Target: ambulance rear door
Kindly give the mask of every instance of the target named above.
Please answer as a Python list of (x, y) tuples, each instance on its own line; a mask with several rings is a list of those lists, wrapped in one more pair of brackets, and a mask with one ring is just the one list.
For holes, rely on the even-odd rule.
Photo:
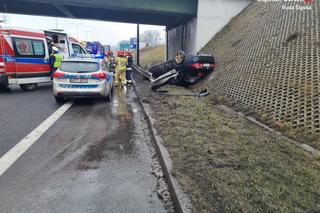
[(63, 57), (63, 59), (68, 59), (70, 57), (69, 50), (69, 46), (68, 42), (67, 35), (66, 33), (51, 31), (45, 31), (45, 35), (51, 38), (52, 39), (55, 46), (58, 47), (60, 53)]
[(6, 79), (10, 78), (14, 78), (16, 75), (16, 67), (14, 54), (10, 33), (8, 30), (0, 30), (0, 74), (5, 76)]

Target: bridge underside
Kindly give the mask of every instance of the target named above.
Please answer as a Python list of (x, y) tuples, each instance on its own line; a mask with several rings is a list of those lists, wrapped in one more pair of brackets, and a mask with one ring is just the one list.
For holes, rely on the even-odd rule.
[(158, 25), (163, 25), (171, 28), (186, 22), (197, 15), (197, 10), (198, 0), (137, 0), (133, 1), (129, 0), (59, 0), (52, 1), (34, 0), (3, 0), (1, 7), (3, 12), (31, 15), (37, 15), (57, 17), (63, 17), (83, 19), (90, 19), (106, 21), (147, 24)]

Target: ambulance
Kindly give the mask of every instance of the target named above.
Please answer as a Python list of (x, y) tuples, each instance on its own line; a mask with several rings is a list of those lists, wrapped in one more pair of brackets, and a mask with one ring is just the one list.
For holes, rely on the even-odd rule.
[(19, 28), (0, 27), (0, 87), (7, 87), (11, 85), (19, 85), (22, 89), (27, 91), (36, 89), (38, 84), (51, 81), (50, 72), (50, 61), (49, 44), (48, 39), (50, 39), (59, 50), (65, 60), (76, 54), (87, 54), (86, 50), (84, 49), (76, 39), (63, 32), (57, 31), (35, 30)]

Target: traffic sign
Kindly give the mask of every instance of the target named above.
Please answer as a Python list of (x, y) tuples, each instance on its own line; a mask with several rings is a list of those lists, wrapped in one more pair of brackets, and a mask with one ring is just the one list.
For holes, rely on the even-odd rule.
[(131, 49), (136, 49), (137, 45), (137, 38), (130, 38), (130, 45)]

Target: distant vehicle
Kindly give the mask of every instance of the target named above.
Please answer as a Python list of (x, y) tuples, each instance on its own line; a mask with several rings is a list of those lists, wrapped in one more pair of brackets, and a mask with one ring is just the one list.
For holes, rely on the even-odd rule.
[(73, 97), (75, 98), (80, 97), (98, 97), (103, 98), (107, 101), (110, 101), (112, 97), (113, 85), (113, 73), (109, 72), (103, 68), (101, 60), (93, 59), (88, 59), (76, 58), (72, 59), (64, 60), (58, 70), (53, 73), (53, 91), (55, 99), (59, 103), (63, 103), (66, 97)]
[(86, 50), (91, 54), (104, 56), (105, 52), (105, 48), (100, 42), (96, 41), (91, 42), (87, 41), (86, 44)]
[[(206, 76), (207, 76), (214, 71), (216, 65), (215, 62), (215, 58), (211, 55), (204, 54), (190, 55), (185, 56), (184, 51), (178, 51), (174, 60), (171, 60), (154, 66), (149, 69), (149, 71), (152, 75), (152, 78), (161, 80), (163, 75), (165, 80), (170, 79), (172, 84), (191, 84), (195, 83)], [(167, 75), (171, 72), (174, 78), (170, 78), (170, 75)], [(163, 81), (158, 81), (161, 83)]]
[(36, 88), (38, 83), (48, 82), (51, 81), (50, 72), (49, 48), (46, 37), (50, 37), (55, 45), (59, 48), (59, 49), (65, 60), (75, 53), (80, 54), (85, 54), (87, 53), (81, 46), (77, 40), (62, 32), (54, 31), (33, 30), (21, 28), (0, 28), (0, 87), (6, 87), (10, 85), (19, 85), (24, 90), (32, 90)]

